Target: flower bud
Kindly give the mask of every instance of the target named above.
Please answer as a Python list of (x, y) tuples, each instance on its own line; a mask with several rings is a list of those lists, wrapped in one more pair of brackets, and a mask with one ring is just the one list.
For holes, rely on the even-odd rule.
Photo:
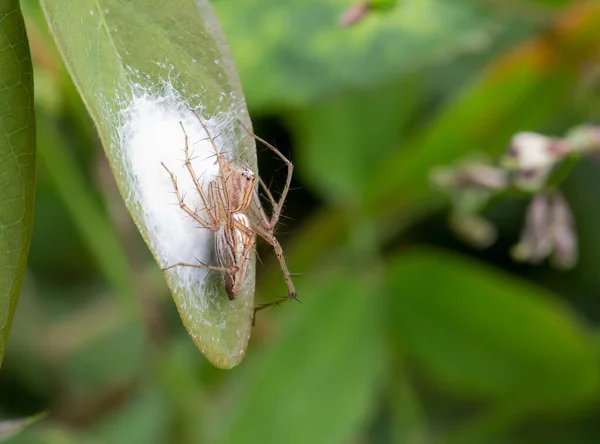
[(497, 230), (491, 222), (481, 217), (469, 215), (455, 214), (450, 217), (449, 224), (454, 233), (465, 242), (476, 248), (486, 248), (490, 246), (496, 241), (497, 235)]
[(505, 162), (510, 169), (514, 170), (516, 174), (515, 185), (519, 188), (527, 190), (535, 190), (540, 188), (544, 183), (555, 164), (564, 157), (566, 153), (560, 140), (547, 137), (536, 133), (528, 132), (517, 133), (512, 139), (508, 155)]
[(494, 167), (488, 164), (481, 162), (471, 161), (473, 162), (466, 162), (455, 167), (434, 169), (430, 176), (431, 182), (437, 187), (441, 189), (451, 188), (458, 189), (502, 190), (508, 186), (508, 176), (506, 172), (500, 168)]
[(551, 195), (537, 195), (532, 200), (527, 211), (526, 223), (519, 242), (512, 250), (512, 254), (515, 260), (537, 264), (550, 255), (556, 267), (568, 269), (573, 267), (577, 260), (577, 240), (574, 228), (573, 218), (569, 207), (562, 194), (556, 192)]
[(577, 127), (573, 129), (566, 135), (565, 140), (568, 142), (571, 152), (586, 154), (595, 154), (600, 153), (600, 127), (586, 124)]
[(522, 232), (520, 241), (512, 250), (513, 257), (518, 261), (532, 263), (538, 263), (547, 257), (552, 250), (552, 238), (549, 228), (550, 200), (547, 195), (537, 195), (532, 199), (527, 210), (525, 226)]
[(367, 1), (363, 1), (352, 5), (341, 15), (338, 22), (342, 26), (349, 26), (357, 23), (361, 21), (366, 15), (370, 9), (370, 3)]
[(573, 267), (577, 261), (577, 237), (574, 228), (574, 220), (570, 209), (562, 194), (556, 193), (552, 198), (551, 206), (552, 218), (552, 224), (554, 243), (554, 252), (552, 257), (557, 267), (568, 269)]

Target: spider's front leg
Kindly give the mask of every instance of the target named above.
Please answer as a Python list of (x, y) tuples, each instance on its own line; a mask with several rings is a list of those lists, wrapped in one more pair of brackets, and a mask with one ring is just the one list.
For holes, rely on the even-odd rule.
[[(161, 164), (168, 173), (173, 186), (174, 191), (178, 201), (180, 208), (187, 214), (191, 217), (203, 227), (211, 231), (215, 231), (218, 230), (218, 225), (214, 223), (209, 223), (204, 220), (195, 212), (190, 209), (184, 201), (178, 186), (177, 181), (174, 175), (168, 168), (165, 164), (161, 162)], [(210, 216), (211, 211), (210, 207), (206, 207), (205, 209)]]
[[(211, 208), (206, 206), (205, 210), (211, 219), (210, 223), (206, 221), (199, 216), (197, 212), (191, 210), (184, 201), (178, 186), (177, 181), (174, 175), (163, 162), (161, 164), (168, 174), (169, 176), (180, 208), (194, 220), (200, 224), (204, 228), (213, 232), (218, 230), (219, 226)], [(184, 266), (196, 268), (201, 268), (218, 271), (232, 273), (237, 272), (237, 267), (215, 267), (202, 264), (192, 264), (183, 262), (180, 262), (164, 267), (160, 270), (165, 271), (175, 267)]]
[[(210, 199), (204, 192), (200, 184), (193, 168), (191, 164), (191, 160), (189, 152), (189, 138), (182, 122), (179, 122), (185, 138), (185, 165), (191, 177), (195, 187), (202, 200), (205, 210), (211, 220), (211, 226), (216, 227), (212, 230), (214, 231), (218, 229), (219, 221), (217, 216), (215, 213), (214, 205)], [(173, 179), (172, 175), (169, 170), (169, 173)], [(174, 185), (176, 188), (176, 183)]]

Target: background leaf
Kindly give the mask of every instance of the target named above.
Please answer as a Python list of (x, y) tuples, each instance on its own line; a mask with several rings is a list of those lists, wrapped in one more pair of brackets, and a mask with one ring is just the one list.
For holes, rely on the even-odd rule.
[(427, 371), (448, 388), (510, 405), (544, 408), (589, 400), (598, 393), (599, 383), (597, 371), (598, 361), (595, 346), (590, 335), (565, 308), (555, 302), (552, 295), (494, 272), (461, 257), (441, 252), (416, 251), (402, 256), (390, 264), (390, 290), (395, 294), (390, 307), (390, 328)]
[(14, 313), (17, 305), (30, 242), (33, 217), (34, 175), (35, 125), (33, 102), (33, 83), (32, 66), (24, 23), (17, 0), (4, 1), (0, 6), (0, 210), (0, 366), (3, 359)]
[(372, 180), (371, 175), (380, 163), (380, 159), (388, 156), (396, 150), (402, 139), (402, 134), (406, 132), (410, 117), (413, 113), (420, 98), (419, 91), (422, 86), (417, 76), (408, 76), (395, 84), (388, 84), (377, 90), (370, 89), (353, 94), (342, 95), (293, 113), (290, 119), (292, 127), (298, 135), (298, 144), (303, 147), (297, 160), (298, 164), (306, 174), (305, 180), (319, 193), (334, 202), (359, 204), (361, 190)]
[(349, 29), (338, 25), (338, 18), (352, 2), (347, 0), (309, 1), (298, 0), (285, 2), (254, 0), (240, 3), (219, 0), (214, 3), (217, 14), (223, 22), (225, 31), (231, 44), (234, 58), (239, 68), (248, 102), (253, 109), (278, 108), (302, 105), (351, 89), (367, 89), (374, 85), (388, 82), (396, 76), (415, 70), (433, 61), (448, 58), (459, 52), (471, 50), (485, 44), (489, 35), (494, 31), (494, 20), (478, 5), (461, 1), (415, 0), (402, 0), (397, 7), (383, 14), (373, 14), (358, 27)]
[[(233, 401), (230, 413), (222, 416), (221, 433), (215, 442), (227, 443), (240, 441), (278, 443), (283, 441), (293, 443), (344, 443), (357, 432), (355, 426), (368, 418), (371, 412), (368, 407), (376, 395), (378, 386), (377, 382), (382, 368), (382, 348), (376, 345), (380, 332), (377, 309), (368, 299), (370, 282), (367, 278), (358, 286), (347, 274), (338, 272), (315, 280), (314, 287), (302, 286), (299, 294), (310, 294), (311, 298), (303, 306), (302, 312), (292, 313), (269, 349), (253, 357), (241, 371), (236, 371), (238, 380), (232, 383)], [(264, 433), (263, 424), (269, 424), (269, 434)]]
[(44, 412), (27, 418), (0, 421), (0, 442), (6, 441), (7, 439), (16, 435), (29, 426), (44, 418), (46, 415)]

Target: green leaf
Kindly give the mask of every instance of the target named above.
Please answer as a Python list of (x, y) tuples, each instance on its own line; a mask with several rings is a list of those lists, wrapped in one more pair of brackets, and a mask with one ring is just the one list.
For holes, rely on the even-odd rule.
[(38, 146), (38, 157), (41, 170), (47, 174), (70, 216), (74, 225), (97, 263), (98, 267), (112, 287), (114, 292), (128, 313), (134, 312), (138, 307), (134, 298), (134, 291), (133, 272), (127, 260), (125, 249), (121, 244), (114, 228), (103, 211), (75, 161), (67, 149), (68, 142), (48, 113), (43, 108), (39, 109), (37, 117), (39, 139)]
[(112, 410), (102, 422), (93, 428), (92, 434), (98, 438), (100, 443), (109, 444), (119, 444), (123, 443), (138, 444), (158, 444), (170, 442), (172, 416), (168, 405), (165, 401), (163, 393), (155, 388), (149, 387), (142, 390), (117, 409)]
[(421, 96), (419, 92), (421, 85), (417, 76), (409, 76), (391, 84), (376, 89), (343, 95), (295, 112), (290, 119), (295, 127), (299, 146), (297, 163), (309, 182), (323, 195), (335, 202), (351, 202), (358, 199), (361, 193), (381, 159), (392, 153), (399, 144), (401, 135)]
[(33, 424), (43, 419), (46, 415), (45, 411), (36, 415), (21, 419), (0, 421), (0, 442), (3, 442), (8, 439), (18, 434), (23, 430)]
[(391, 433), (393, 438), (392, 442), (412, 444), (434, 442), (428, 429), (425, 412), (415, 386), (413, 385), (405, 368), (404, 364), (393, 366), (390, 372), (390, 380), (387, 395), (389, 397), (391, 416)]
[(210, 395), (212, 383), (198, 377), (203, 363), (197, 354), (190, 353), (191, 345), (181, 336), (177, 336), (169, 345), (168, 349), (159, 359), (159, 376), (162, 389), (169, 402), (169, 411), (173, 420), (170, 426), (171, 430), (175, 430), (180, 442), (184, 443), (203, 442), (209, 442), (205, 437), (209, 434), (210, 426), (210, 415), (214, 410), (214, 399)]
[(213, 4), (230, 41), (235, 61), (239, 67), (247, 99), (252, 109), (278, 108), (303, 105), (347, 90), (371, 88), (382, 83), (387, 83), (426, 64), (453, 56), (457, 53), (480, 48), (494, 30), (494, 22), (480, 6), (460, 0), (403, 0), (391, 11), (371, 14), (357, 26), (346, 28), (338, 25), (339, 16), (352, 4), (347, 0), (298, 0), (282, 2), (277, 0), (255, 0), (243, 2), (217, 1)]
[(67, 428), (56, 423), (53, 424), (48, 421), (43, 421), (45, 422), (35, 427), (25, 429), (20, 433), (12, 438), (9, 438), (4, 444), (98, 444), (98, 440), (88, 435), (84, 435), (83, 432)]
[(241, 370), (233, 388), (241, 389), (232, 398), (232, 411), (220, 416), (223, 422), (220, 435), (216, 442), (223, 443), (243, 442), (280, 443), (345, 443), (360, 431), (364, 422), (372, 413), (370, 406), (381, 376), (383, 347), (376, 302), (373, 292), (373, 283), (347, 273), (336, 273), (324, 278), (312, 279), (312, 285), (299, 288), (299, 294), (307, 294), (306, 299), (302, 305), (284, 307), (289, 313), (271, 346), (254, 355)]
[(392, 294), (389, 314), (390, 330), (429, 374), (453, 392), (530, 407), (547, 408), (579, 404), (599, 393), (598, 362), (591, 336), (567, 309), (556, 301), (552, 294), (462, 257), (436, 251), (417, 251), (394, 258), (389, 269), (389, 283)]
[[(190, 138), (192, 162), (197, 175), (209, 179), (211, 174), (219, 174), (212, 158), (214, 150), (190, 108), (197, 110), (223, 151), (244, 162), (256, 171), (254, 140), (241, 130), (240, 122), (250, 125), (237, 77), (218, 25), (207, 2), (140, 0), (125, 2), (114, 0), (41, 0), (45, 15), (69, 71), (96, 125), (123, 198), (137, 226), (161, 267), (180, 262), (214, 262), (213, 236), (180, 210), (167, 173), (161, 166), (162, 161), (175, 173), (186, 203), (193, 208), (200, 206), (199, 196), (183, 163), (185, 141), (180, 120)], [(234, 302), (228, 302), (221, 278), (218, 274), (207, 275), (206, 270), (181, 267), (170, 270), (166, 276), (183, 322), (197, 346), (215, 366), (230, 369), (242, 359), (250, 335), (254, 290), (254, 258), (252, 258), (242, 292)]]
[(32, 66), (24, 23), (17, 0), (7, 0), (0, 3), (0, 212), (0, 367), (3, 359), (13, 317), (17, 305), (30, 242), (33, 216), (35, 145), (35, 121), (33, 105), (33, 81)]

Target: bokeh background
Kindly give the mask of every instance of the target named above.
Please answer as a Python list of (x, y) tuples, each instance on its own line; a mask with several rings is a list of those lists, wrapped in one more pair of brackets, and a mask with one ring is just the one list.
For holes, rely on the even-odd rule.
[[(571, 271), (513, 263), (508, 252), (522, 229), (527, 199), (502, 200), (485, 214), (499, 229), (498, 243), (484, 251), (472, 249), (457, 240), (448, 228), (449, 201), (428, 183), (430, 170), (474, 152), (503, 153), (513, 133), (528, 130), (559, 136), (578, 123), (596, 121), (600, 110), (600, 2), (590, 1), (538, 0), (400, 0), (389, 10), (371, 12), (351, 28), (339, 26), (338, 19), (353, 2), (342, 0), (216, 0), (212, 2), (232, 50), (257, 134), (280, 147), (296, 164), (296, 174), (279, 234), (297, 283), (300, 301), (260, 313), (245, 360), (232, 371), (219, 371), (205, 361), (184, 330), (161, 273), (126, 212), (90, 120), (62, 64), (35, 0), (22, 1), (34, 60), (38, 127), (38, 170), (34, 230), (28, 270), (0, 378), (0, 417), (23, 417), (47, 410), (49, 416), (7, 442), (16, 443), (544, 443), (600, 443), (600, 348), (598, 340), (600, 273), (600, 166), (593, 160), (582, 160), (562, 186), (575, 215), (580, 245), (580, 263)], [(285, 294), (285, 283), (269, 248), (258, 247), (257, 299), (265, 303)], [(260, 173), (275, 191), (282, 187), (285, 171), (268, 150), (259, 147)], [(143, 306), (143, 326), (125, 315), (124, 305), (133, 303)]]

